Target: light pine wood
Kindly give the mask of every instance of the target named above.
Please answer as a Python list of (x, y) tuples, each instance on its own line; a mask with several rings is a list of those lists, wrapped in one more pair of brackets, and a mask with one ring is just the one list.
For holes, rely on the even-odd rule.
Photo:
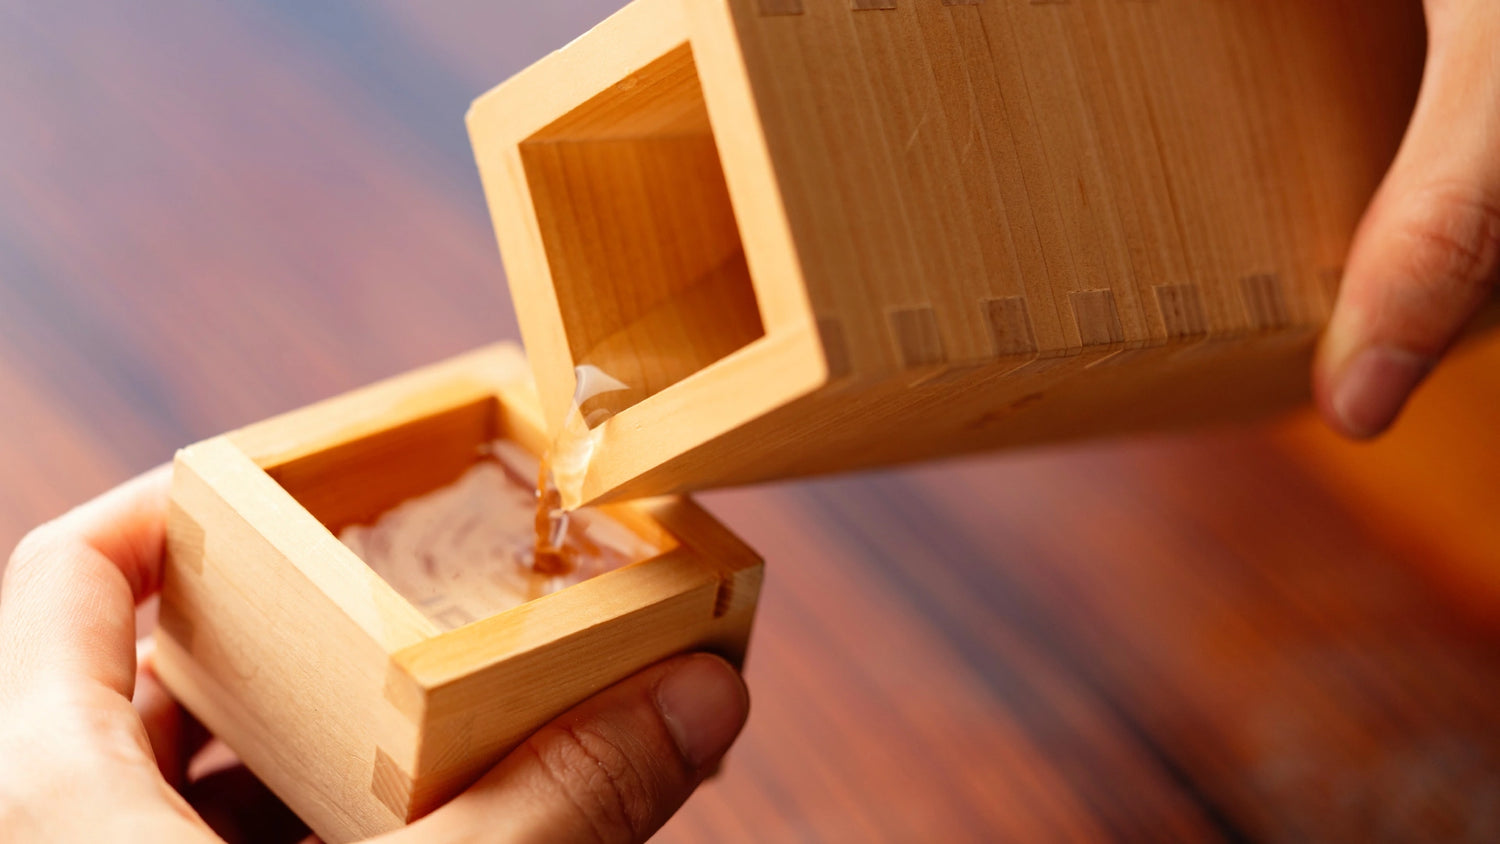
[(159, 672), (170, 690), (326, 841), (352, 840), (394, 828), (427, 812), (469, 784), (537, 727), (590, 694), (672, 653), (705, 648), (742, 663), (762, 577), (756, 555), (687, 499), (663, 498), (610, 506), (607, 512), (665, 550), (661, 554), (444, 634), (335, 538), (334, 531), (452, 480), (480, 457), (480, 446), (502, 436), (538, 452), (545, 441), (528, 366), (514, 346), (500, 344), (182, 449), (175, 462), (166, 572), (161, 604)]
[(1353, 228), (1398, 142), (1415, 94), (1424, 43), (1420, 4), (1406, 0), (1236, 0), (1232, 2), (937, 0), (639, 0), (476, 101), (467, 120), (543, 406), (554, 431), (569, 407), (577, 364), (596, 364), (633, 388), (593, 400), (612, 411), (584, 488), (584, 500), (608, 500), (940, 456), (988, 447), (1259, 414), (1305, 399), (1311, 342), (1328, 313)]

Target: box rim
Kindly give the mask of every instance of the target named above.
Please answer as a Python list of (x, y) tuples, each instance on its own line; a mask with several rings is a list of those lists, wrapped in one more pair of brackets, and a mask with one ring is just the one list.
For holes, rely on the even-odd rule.
[[(587, 627), (561, 625), (545, 636), (532, 631), (521, 638), (525, 645), (487, 654), (473, 645), (505, 639), (508, 631), (534, 617), (585, 618), (598, 625), (761, 563), (757, 554), (686, 496), (613, 503), (608, 509), (632, 511), (669, 535), (676, 544), (657, 555), (445, 632), (356, 555), (269, 473), (276, 467), (352, 440), (481, 400), (497, 401), (500, 429), (530, 451), (546, 441), (525, 355), (512, 343), (499, 343), (412, 371), (264, 420), (184, 449), (179, 459), (190, 459), (201, 473), (200, 457), (211, 458), (247, 482), (215, 489), (243, 518), (393, 658), (393, 667), (414, 679), (423, 692), (530, 649), (558, 640)], [(677, 578), (669, 588), (647, 593), (631, 604), (610, 599), (610, 593), (660, 579), (688, 562), (699, 575)], [(286, 541), (288, 533), (319, 537), (316, 550)]]
[[(548, 430), (557, 430), (570, 406), (576, 378), (546, 251), (518, 147), (604, 90), (626, 83), (638, 70), (686, 44), (690, 47), (729, 192), (765, 335), (621, 411), (603, 425), (601, 453), (584, 480), (584, 503), (623, 499), (620, 487), (656, 470), (662, 464), (826, 385), (830, 379), (828, 352), (807, 296), (801, 262), (780, 197), (777, 181), (727, 3), (672, 0), (635, 0), (583, 35), (477, 98), (468, 111), (467, 122), (491, 217), (539, 391)], [(689, 477), (674, 483), (655, 479), (645, 493), (684, 492), (697, 483)]]

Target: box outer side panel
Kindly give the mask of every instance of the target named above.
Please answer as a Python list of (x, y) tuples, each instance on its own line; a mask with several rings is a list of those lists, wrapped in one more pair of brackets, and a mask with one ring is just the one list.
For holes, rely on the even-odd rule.
[[(1355, 225), (1400, 141), (1415, 96), (1423, 50), (1421, 8), (1404, 0), (1308, 3), (1291, 0), (1015, 3), (857, 3), (720, 0), (688, 5), (696, 39), (714, 30), (727, 5), (815, 314), (826, 326), (835, 325), (853, 372), (877, 375), (924, 366), (979, 363), (1018, 354), (1077, 355), (1093, 346), (1137, 348), (1178, 341), (1191, 332), (1225, 338), (1321, 323)], [(704, 85), (711, 118), (716, 91)]]
[(385, 651), (322, 593), (275, 547), (254, 519), (228, 503), (248, 481), (275, 484), (222, 437), (181, 452), (175, 465), (168, 536), (169, 550), (162, 595), (157, 666), (163, 682), (194, 715), (238, 753), (244, 763), (323, 838), (331, 842), (358, 839), (402, 825), (410, 784), (401, 769), (409, 769), (416, 741), (416, 724), (384, 697), (389, 658)]

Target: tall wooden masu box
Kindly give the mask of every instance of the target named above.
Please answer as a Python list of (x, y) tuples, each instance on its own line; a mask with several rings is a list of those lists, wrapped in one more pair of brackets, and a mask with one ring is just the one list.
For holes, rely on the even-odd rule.
[(501, 345), (476, 351), (180, 450), (175, 460), (156, 669), (173, 694), (327, 842), (354, 840), (401, 826), (458, 793), (531, 732), (579, 700), (673, 653), (704, 648), (739, 663), (743, 658), (760, 586), (761, 563), (754, 553), (686, 498), (659, 498), (606, 508), (612, 516), (663, 550), (661, 554), (444, 633), (335, 538), (339, 527), (370, 520), (402, 500), (448, 483), (479, 459), (480, 447), (502, 436), (538, 453), (546, 442), (526, 360), (514, 346)]
[(610, 410), (583, 497), (603, 501), (924, 458), (995, 446), (1259, 413), (1303, 398), (1311, 339), (1326, 316), (1354, 224), (1392, 154), (1415, 92), (1423, 41), (1419, 4), (1405, 0), (640, 0), (477, 101), (468, 120), (536, 382), (514, 348), (490, 348), (184, 449), (176, 459), (157, 666), (168, 686), (328, 841), (349, 840), (400, 825), (456, 793), (527, 733), (572, 702), (666, 654), (699, 646), (742, 657), (761, 578), (757, 557), (684, 498), (631, 501), (614, 511), (632, 527), (674, 545), (666, 554), (444, 634), (340, 544), (332, 531), (455, 477), (489, 438), (505, 434), (538, 452), (571, 403), (575, 366), (591, 362), (631, 385), (584, 408)]
[(636, 0), (601, 25), (477, 100), (467, 119), (544, 411), (554, 425), (570, 405), (574, 366), (591, 362), (635, 388), (593, 400), (614, 413), (584, 486), (583, 500), (617, 499), (877, 465), (1085, 435), (1248, 417), (1306, 400), (1310, 351), (1331, 306), (1352, 232), (1398, 143), (1415, 97), (1425, 42), (1420, 3), (1398, 0)]

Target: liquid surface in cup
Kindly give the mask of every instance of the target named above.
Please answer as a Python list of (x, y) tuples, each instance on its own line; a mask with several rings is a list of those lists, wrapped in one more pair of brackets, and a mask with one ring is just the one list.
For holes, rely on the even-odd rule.
[(403, 502), (380, 516), (373, 524), (346, 527), (338, 537), (399, 592), (444, 630), (456, 628), (633, 562), (655, 556), (661, 550), (609, 516), (591, 507), (567, 512), (538, 499), (535, 479), (543, 475), (536, 458), (512, 442), (498, 441), (490, 445), (484, 457), (451, 484)]

